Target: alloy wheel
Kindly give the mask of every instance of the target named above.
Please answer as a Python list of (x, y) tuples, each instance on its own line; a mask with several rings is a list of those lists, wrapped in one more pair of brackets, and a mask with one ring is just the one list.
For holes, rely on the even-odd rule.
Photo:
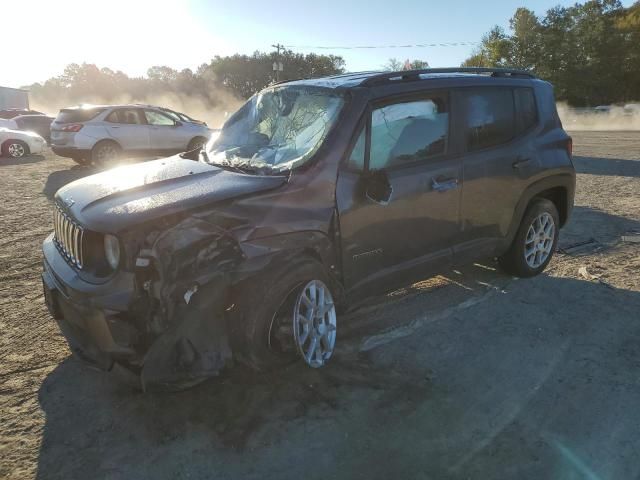
[(530, 268), (535, 269), (539, 268), (547, 260), (551, 253), (553, 246), (555, 235), (555, 223), (553, 218), (549, 213), (545, 212), (534, 218), (527, 231), (525, 242), (524, 254), (526, 263)]
[(114, 146), (110, 144), (104, 144), (106, 145), (101, 145), (96, 153), (96, 158), (100, 163), (104, 163), (112, 161), (117, 160), (118, 156), (118, 149)]
[(295, 304), (294, 311), (293, 326), (295, 343), (298, 351), (308, 365), (314, 368), (322, 367), (332, 355), (335, 346), (336, 334), (336, 310), (330, 290), (322, 281), (313, 280), (306, 284), (299, 294)]
[(7, 152), (8, 150), (9, 155), (14, 158), (19, 158), (24, 156), (26, 152), (25, 153), (25, 149), (23, 145), (18, 143), (11, 143), (8, 147)]

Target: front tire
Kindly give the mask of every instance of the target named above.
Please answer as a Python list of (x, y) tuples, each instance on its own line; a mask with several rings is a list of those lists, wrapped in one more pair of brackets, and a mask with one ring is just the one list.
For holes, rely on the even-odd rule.
[(197, 149), (200, 148), (207, 143), (207, 139), (204, 137), (194, 137), (189, 143), (187, 147), (187, 151), (192, 151)]
[(14, 158), (20, 158), (24, 157), (29, 154), (29, 149), (28, 145), (24, 142), (19, 140), (7, 140), (2, 146), (2, 152), (3, 156)]
[(336, 313), (332, 295), (328, 286), (331, 285), (324, 268), (319, 262), (310, 258), (303, 258), (271, 273), (263, 274), (244, 282), (236, 288), (235, 302), (238, 307), (234, 324), (237, 328), (235, 335), (237, 357), (241, 362), (258, 371), (268, 371), (294, 361), (296, 356), (313, 368), (323, 366), (333, 353), (336, 336)]
[(557, 209), (551, 201), (542, 198), (538, 198), (533, 200), (527, 209), (514, 239), (508, 251), (497, 260), (504, 271), (512, 275), (525, 278), (540, 274), (550, 262), (557, 245), (559, 230), (559, 217)]

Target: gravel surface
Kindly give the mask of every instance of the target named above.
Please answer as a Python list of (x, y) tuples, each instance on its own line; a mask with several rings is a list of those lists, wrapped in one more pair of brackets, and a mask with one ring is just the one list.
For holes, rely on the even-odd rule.
[(625, 232), (640, 230), (640, 132), (574, 132), (574, 151), (578, 180), (575, 215), (562, 232), (559, 251), (545, 274), (531, 280), (517, 280), (500, 273), (491, 259), (435, 277), (371, 301), (353, 313), (339, 318), (341, 329), (336, 356), (324, 370), (313, 370), (296, 364), (272, 375), (256, 375), (241, 368), (192, 390), (174, 394), (143, 394), (132, 391), (105, 374), (91, 370), (72, 356), (43, 304), (40, 276), (40, 244), (51, 229), (51, 198), (58, 187), (91, 172), (50, 153), (17, 161), (0, 158), (0, 289), (0, 479), (151, 478), (157, 479), (204, 478), (499, 478), (628, 479), (640, 475), (640, 414), (636, 413), (640, 397), (640, 244), (620, 241)]

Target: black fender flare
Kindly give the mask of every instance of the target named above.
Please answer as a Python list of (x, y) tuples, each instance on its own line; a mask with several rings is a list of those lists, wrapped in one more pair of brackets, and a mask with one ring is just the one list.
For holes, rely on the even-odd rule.
[(560, 226), (564, 226), (569, 219), (573, 206), (573, 202), (575, 191), (575, 175), (568, 173), (563, 173), (543, 178), (529, 185), (522, 194), (515, 208), (509, 229), (503, 245), (505, 248), (509, 246), (516, 234), (526, 210), (532, 199), (539, 195), (543, 192), (551, 189), (560, 187), (566, 189), (566, 213), (565, 222)]

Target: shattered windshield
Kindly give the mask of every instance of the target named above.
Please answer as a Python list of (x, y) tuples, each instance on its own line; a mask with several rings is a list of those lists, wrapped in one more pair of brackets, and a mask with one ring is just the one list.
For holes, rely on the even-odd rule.
[(333, 126), (344, 103), (342, 95), (329, 90), (316, 87), (301, 87), (287, 86), (267, 90), (255, 95), (225, 123), (218, 137), (208, 144), (205, 159), (210, 163), (227, 166), (263, 174), (272, 174), (287, 171), (304, 163), (316, 152)]

